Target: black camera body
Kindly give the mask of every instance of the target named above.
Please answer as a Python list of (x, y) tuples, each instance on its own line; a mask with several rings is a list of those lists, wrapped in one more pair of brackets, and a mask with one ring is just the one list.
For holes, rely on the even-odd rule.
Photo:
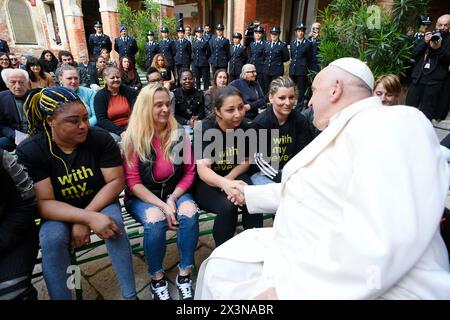
[(440, 30), (434, 30), (433, 32), (432, 30), (432, 35), (430, 39), (430, 41), (435, 42), (440, 41), (438, 40), (442, 39), (442, 35)]

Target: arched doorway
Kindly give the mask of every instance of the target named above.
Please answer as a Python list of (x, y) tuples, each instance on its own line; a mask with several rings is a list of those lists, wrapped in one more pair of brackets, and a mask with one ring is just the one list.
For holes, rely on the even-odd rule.
[(99, 1), (97, 0), (82, 0), (82, 5), (83, 17), (84, 27), (85, 31), (86, 43), (88, 43), (89, 36), (90, 34), (95, 32), (94, 27), (95, 22), (97, 21), (101, 21), (101, 15), (99, 9)]

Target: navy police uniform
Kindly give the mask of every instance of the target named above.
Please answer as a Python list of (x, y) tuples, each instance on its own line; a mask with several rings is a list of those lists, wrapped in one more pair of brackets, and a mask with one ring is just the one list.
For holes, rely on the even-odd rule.
[[(115, 39), (114, 47), (114, 50), (119, 53), (119, 58), (123, 57), (124, 56), (128, 56), (134, 63), (135, 59), (135, 56), (138, 51), (138, 49), (136, 41), (133, 37), (130, 36), (124, 37), (121, 36)], [(121, 27), (119, 32), (123, 31), (125, 27)]]
[[(167, 39), (162, 39), (159, 43), (159, 52), (163, 54), (166, 59), (168, 64), (167, 69), (168, 74), (171, 74), (174, 70), (175, 63), (174, 59), (176, 52), (175, 44), (174, 41), (169, 38), (165, 38)], [(161, 29), (161, 33), (168, 33), (168, 30), (169, 31), (167, 27), (162, 27)]]
[[(175, 41), (175, 47), (176, 51), (175, 58), (175, 63), (177, 71), (177, 78), (179, 82), (181, 71), (183, 68), (190, 69), (192, 50), (191, 44), (187, 39), (183, 38), (184, 39), (179, 39)], [(177, 32), (183, 32), (184, 34), (184, 29), (183, 27), (179, 27), (178, 29), (177, 27)]]
[[(208, 90), (210, 83), (210, 67), (208, 62), (211, 52), (208, 42), (204, 37), (200, 38), (195, 38), (192, 43), (193, 57), (192, 65), (196, 83), (196, 88), (200, 90), (200, 79), (202, 78), (204, 85), (204, 91)], [(203, 32), (203, 28), (199, 27), (194, 32)]]
[(0, 52), (8, 53), (10, 52), (9, 47), (7, 43), (8, 42), (2, 39), (0, 39)]
[[(228, 72), (230, 76), (230, 81), (232, 81), (240, 78), (241, 73), (243, 65), (245, 65), (247, 61), (247, 52), (246, 47), (241, 44), (233, 45), (230, 49), (230, 57), (229, 70)], [(241, 40), (242, 36), (239, 32), (234, 33), (233, 38), (237, 38)]]
[[(219, 37), (220, 36), (215, 36), (210, 39), (209, 43), (211, 50), (211, 55), (209, 59), (209, 64), (210, 62), (212, 68), (213, 74), (219, 69), (223, 69), (228, 70), (228, 63), (230, 59), (230, 43), (228, 39), (223, 36)], [(216, 28), (218, 30), (223, 30), (224, 28), (223, 24), (218, 24)]]
[[(100, 55), (101, 50), (105, 48), (106, 49), (110, 52), (111, 52), (112, 48), (112, 43), (109, 36), (102, 33), (94, 33), (89, 35), (89, 37), (88, 41), (91, 59), (92, 61), (96, 61), (98, 56)], [(102, 25), (98, 20), (94, 25), (94, 27), (102, 27)]]
[[(312, 60), (312, 43), (305, 38), (301, 39), (295, 39), (291, 42), (290, 47), (291, 61), (289, 70), (289, 74), (291, 78), (296, 84), (298, 92), (298, 100), (301, 101), (303, 100), (307, 85), (307, 77), (308, 71), (311, 66)], [(298, 24), (295, 30), (306, 30), (306, 27), (302, 24)]]
[[(159, 46), (157, 42), (153, 40), (154, 41), (147, 41), (147, 43), (145, 45), (146, 55), (146, 59), (145, 68), (148, 69), (151, 65), (154, 57), (158, 52), (159, 54)], [(149, 30), (148, 35), (154, 36), (154, 32)]]
[[(262, 40), (258, 42), (254, 41), (250, 43), (249, 55), (249, 59), (248, 63), (252, 64), (256, 67), (257, 75), (257, 80), (263, 90), (265, 89), (265, 85), (263, 72), (264, 68), (265, 52), (266, 41)], [(263, 28), (259, 26), (253, 31), (258, 32), (262, 32)]]
[[(289, 52), (286, 44), (279, 40), (276, 42), (271, 41), (267, 42), (264, 49), (265, 51), (264, 56), (265, 54), (264, 68), (263, 70), (265, 86), (264, 92), (267, 94), (271, 81), (280, 76), (283, 76), (284, 72), (284, 62), (289, 61)], [(271, 29), (271, 33), (280, 33), (280, 29), (278, 27), (274, 27)]]

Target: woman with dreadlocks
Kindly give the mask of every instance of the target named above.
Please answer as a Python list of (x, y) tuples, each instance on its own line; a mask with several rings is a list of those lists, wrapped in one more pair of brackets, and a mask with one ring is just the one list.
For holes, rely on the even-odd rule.
[(124, 188), (124, 177), (119, 149), (107, 131), (99, 128), (90, 128), (88, 111), (74, 91), (64, 87), (33, 90), (25, 102), (24, 107), (29, 124), (30, 138), (23, 142), (17, 150), (19, 160), (27, 169), (34, 182), (39, 211), (43, 220), (39, 233), (42, 255), (43, 273), (51, 299), (72, 299), (71, 292), (67, 285), (69, 275), (66, 270), (70, 264), (70, 249), (89, 243), (91, 230), (105, 241), (124, 299), (136, 299), (136, 292), (130, 245), (123, 225), (120, 206), (117, 198)]

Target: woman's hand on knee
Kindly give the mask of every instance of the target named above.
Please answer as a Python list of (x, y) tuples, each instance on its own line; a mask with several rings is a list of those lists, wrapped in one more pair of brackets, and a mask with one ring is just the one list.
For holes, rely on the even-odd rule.
[(93, 231), (96, 234), (103, 239), (115, 238), (114, 237), (122, 233), (122, 231), (117, 225), (112, 218), (105, 215), (99, 212), (92, 212), (92, 215), (89, 220), (89, 226)]
[(72, 249), (77, 248), (89, 243), (90, 241), (90, 237), (91, 229), (90, 227), (83, 224), (78, 224), (76, 223), (72, 225), (71, 234), (71, 247)]

